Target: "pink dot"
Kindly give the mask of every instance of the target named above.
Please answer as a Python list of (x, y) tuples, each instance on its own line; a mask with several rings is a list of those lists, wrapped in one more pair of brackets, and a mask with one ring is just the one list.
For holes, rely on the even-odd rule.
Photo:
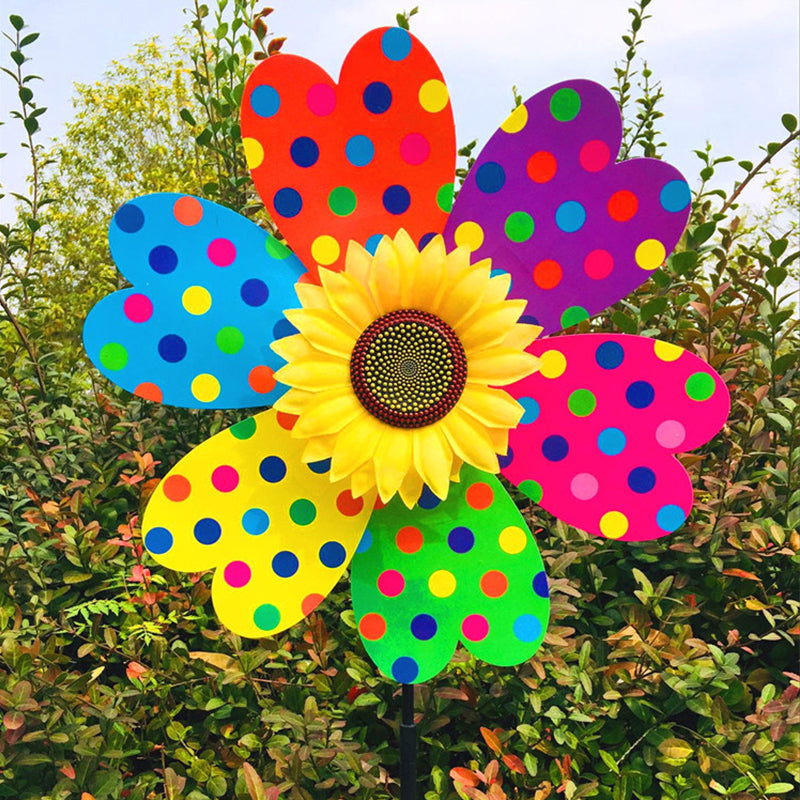
[(126, 317), (131, 321), (135, 323), (142, 323), (147, 321), (151, 316), (153, 312), (153, 305), (149, 298), (142, 294), (132, 294), (125, 299), (123, 308)]
[(613, 257), (607, 250), (597, 249), (592, 251), (585, 257), (584, 264), (584, 269), (587, 275), (591, 278), (597, 280), (603, 279), (609, 275), (613, 269), (614, 265)]
[(656, 430), (656, 439), (659, 445), (667, 449), (674, 449), (680, 447), (686, 439), (686, 432), (684, 426), (679, 422), (675, 420), (666, 420), (659, 425)]
[(311, 112), (318, 116), (326, 116), (332, 113), (335, 109), (337, 100), (335, 91), (330, 85), (320, 83), (311, 86), (307, 93), (306, 101), (308, 107)]
[(428, 159), (430, 152), (430, 145), (425, 136), (419, 133), (411, 133), (404, 137), (401, 143), (400, 148), (401, 157), (407, 164), (414, 165), (422, 164)]
[(377, 583), (379, 591), (385, 596), (390, 597), (394, 597), (400, 594), (405, 589), (405, 581), (402, 574), (396, 570), (385, 570), (378, 578)]
[(231, 264), (236, 257), (236, 248), (229, 239), (219, 238), (212, 241), (208, 247), (207, 254), (212, 263), (221, 267), (225, 267)]
[(223, 465), (216, 468), (213, 472), (211, 478), (212, 484), (214, 488), (221, 492), (229, 492), (235, 489), (239, 482), (239, 475), (235, 468), (228, 465)]
[(246, 585), (251, 580), (251, 570), (248, 564), (242, 561), (232, 561), (225, 567), (224, 574), (224, 578), (227, 584), (234, 588), (240, 588)]
[(484, 616), (477, 614), (473, 614), (466, 617), (462, 623), (462, 635), (467, 639), (471, 641), (480, 641), (486, 638), (489, 632), (489, 625), (488, 621)]
[(590, 140), (584, 144), (580, 151), (579, 158), (580, 164), (586, 171), (593, 172), (597, 172), (603, 169), (607, 164), (610, 158), (610, 151), (608, 145), (604, 142), (600, 140)]
[(571, 482), (570, 487), (573, 496), (580, 500), (587, 500), (592, 498), (597, 494), (599, 486), (597, 479), (592, 475), (588, 473), (581, 473), (574, 476)]

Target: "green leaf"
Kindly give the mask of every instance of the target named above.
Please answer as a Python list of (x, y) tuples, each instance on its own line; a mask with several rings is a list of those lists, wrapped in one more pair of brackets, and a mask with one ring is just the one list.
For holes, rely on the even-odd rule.
[(640, 311), (640, 316), (643, 322), (645, 322), (660, 314), (665, 310), (667, 303), (667, 297), (658, 297), (643, 304)]
[(186, 108), (182, 108), (179, 113), (180, 116), (184, 121), (193, 126), (197, 124), (195, 119), (190, 110)]
[(624, 333), (636, 333), (638, 327), (636, 320), (623, 312), (617, 311), (612, 314), (612, 320), (615, 326)]
[(599, 750), (599, 754), (601, 759), (608, 768), (616, 774), (620, 774), (620, 770), (616, 760), (611, 754), (603, 750)]
[(10, 23), (17, 31), (21, 30), (24, 26), (24, 21), (21, 16), (12, 14), (9, 18)]
[(689, 234), (694, 242), (699, 245), (708, 240), (713, 234), (716, 228), (716, 224), (713, 220), (702, 224), (698, 226), (693, 230)]
[(788, 275), (788, 271), (780, 267), (775, 267), (767, 270), (766, 275), (767, 282), (772, 286), (776, 288), (782, 284)]
[(694, 751), (691, 745), (684, 740), (674, 737), (670, 737), (665, 739), (659, 744), (657, 749), (667, 758), (679, 761), (686, 761)]
[(32, 43), (38, 39), (40, 35), (37, 31), (29, 34), (22, 38), (19, 44), (20, 48), (24, 47)]
[(784, 238), (785, 239), (778, 239), (770, 242), (769, 247), (769, 251), (773, 258), (778, 259), (785, 251), (788, 245), (788, 240)]
[(767, 793), (771, 792), (773, 793), (782, 794), (791, 791), (797, 787), (793, 784), (786, 782), (776, 782), (767, 786), (764, 791)]
[(786, 130), (791, 133), (794, 132), (797, 127), (798, 121), (796, 117), (791, 114), (787, 113), (782, 115), (781, 121)]
[(738, 165), (748, 172), (752, 170), (754, 166), (753, 162), (746, 160), (738, 161)]

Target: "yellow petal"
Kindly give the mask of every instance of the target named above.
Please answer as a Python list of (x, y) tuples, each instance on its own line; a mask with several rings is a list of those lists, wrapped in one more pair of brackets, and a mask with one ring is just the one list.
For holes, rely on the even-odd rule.
[(413, 461), (412, 438), (411, 431), (403, 429), (385, 426), (383, 436), (376, 449), (374, 463), (378, 492), (383, 502), (388, 502), (397, 491), (411, 468)]
[(486, 294), (485, 303), (489, 304), (502, 301), (506, 298), (511, 287), (511, 274), (504, 272), (490, 278), (489, 285)]
[(440, 499), (445, 499), (448, 493), (453, 456), (452, 449), (441, 427), (437, 422), (433, 424), (413, 430), (413, 459), (416, 470), (423, 480)]
[(460, 482), (460, 471), (463, 464), (463, 460), (454, 455), (450, 478), (451, 482)]
[(524, 323), (517, 323), (503, 341), (503, 346), (522, 350), (527, 348), (541, 333), (543, 329), (541, 326)]
[(483, 425), (470, 416), (462, 412), (456, 406), (442, 421), (442, 426), (446, 436), (455, 453), (463, 460), (487, 472), (494, 473), (498, 472), (498, 463), (493, 444)]
[(287, 414), (298, 415), (304, 411), (308, 404), (315, 395), (314, 393), (298, 389), (290, 389), (275, 401), (273, 405), (276, 410)]
[(456, 330), (483, 302), (488, 285), (490, 275), (488, 267), (474, 267), (463, 273), (449, 286), (434, 312)]
[(468, 323), (456, 331), (468, 356), (473, 352), (477, 352), (499, 344), (507, 337), (527, 304), (524, 300), (511, 300), (480, 308)]
[(411, 283), (409, 299), (409, 306), (423, 311), (431, 311), (434, 307), (445, 273), (446, 252), (443, 237), (437, 236), (422, 250), (418, 267)]
[(283, 359), (288, 362), (298, 358), (308, 357), (318, 352), (300, 333), (275, 340), (270, 344), (270, 348)]
[(312, 394), (312, 398), (307, 403), (293, 429), (293, 437), (302, 438), (337, 433), (346, 425), (358, 415), (364, 412), (351, 387), (348, 386)]
[(506, 455), (508, 450), (508, 444), (509, 432), (507, 428), (497, 429), (499, 428), (486, 428), (486, 431), (492, 442), (495, 453), (502, 455)]
[(524, 412), (524, 408), (505, 391), (477, 384), (467, 384), (458, 402), (457, 408), (465, 412), (482, 424), (488, 427), (505, 428), (516, 427)]
[(339, 435), (332, 454), (331, 479), (336, 481), (352, 473), (373, 456), (376, 448), (381, 439), (385, 425), (366, 411), (343, 428)]
[(349, 240), (346, 256), (345, 269), (347, 274), (351, 276), (364, 286), (368, 284), (368, 279), (373, 257), (363, 246), (352, 240)]
[(400, 307), (410, 307), (410, 300), (413, 277), (418, 268), (420, 254), (414, 242), (405, 229), (400, 229), (394, 239), (394, 243), (400, 267), (399, 275), (400, 279), (399, 294)]
[(349, 359), (359, 332), (343, 320), (334, 311), (319, 309), (306, 310), (302, 309), (292, 309), (284, 312), (286, 317), (303, 335), (313, 346), (324, 352)]
[(363, 496), (375, 488), (375, 477), (374, 466), (372, 460), (368, 460), (351, 475), (351, 492), (354, 497), (359, 497)]
[(326, 309), (330, 307), (325, 292), (321, 286), (303, 282), (295, 284), (295, 291), (302, 306), (307, 309), (311, 308)]
[(336, 434), (321, 436), (312, 438), (307, 441), (302, 454), (302, 461), (305, 463), (311, 463), (324, 460), (331, 457), (336, 439)]
[(328, 303), (342, 318), (357, 330), (362, 330), (379, 316), (378, 311), (371, 297), (362, 284), (348, 274), (324, 269), (320, 269), (319, 273)]
[(422, 491), (423, 482), (421, 477), (416, 472), (412, 471), (405, 478), (399, 489), (399, 493), (403, 502), (409, 509), (413, 508), (419, 498)]
[(474, 383), (482, 383), (486, 385), (501, 386), (513, 383), (537, 371), (539, 364), (539, 359), (531, 354), (507, 347), (497, 346), (478, 352), (469, 358), (467, 381)]
[(402, 307), (400, 296), (401, 284), (401, 267), (397, 252), (391, 239), (384, 237), (378, 245), (370, 272), (369, 283), (370, 290), (380, 314), (385, 314)]
[(275, 379), (286, 385), (312, 392), (317, 392), (336, 387), (350, 385), (349, 361), (336, 356), (331, 356), (320, 353), (316, 353), (310, 356), (293, 360), (274, 374)]

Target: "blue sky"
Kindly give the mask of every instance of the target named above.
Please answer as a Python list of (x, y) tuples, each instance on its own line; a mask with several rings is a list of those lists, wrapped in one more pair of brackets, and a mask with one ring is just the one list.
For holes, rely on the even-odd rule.
[[(394, 23), (394, 13), (419, 1), (420, 13), (412, 19), (412, 29), (435, 55), (450, 87), (460, 145), (476, 137), (484, 143), (512, 106), (511, 86), (517, 84), (524, 98), (561, 79), (587, 77), (608, 85), (624, 49), (620, 37), (627, 27), (629, 0), (570, 0), (566, 3), (538, 0), (270, 0), (276, 11), (269, 17), (270, 28), (289, 39), (283, 49), (316, 60), (335, 77), (349, 45), (370, 28)], [(663, 131), (669, 146), (666, 157), (692, 180), (698, 171), (692, 150), (711, 140), (717, 153), (758, 161), (758, 145), (781, 137), (780, 115), (786, 111), (797, 114), (800, 5), (794, 0), (654, 0), (648, 10), (654, 15), (645, 26), (642, 51), (665, 91)], [(126, 57), (136, 42), (155, 34), (169, 41), (186, 22), (182, 0), (8, 0), (4, 13), (21, 13), (32, 30), (41, 31), (40, 41), (30, 47), (35, 72), (45, 79), (37, 88), (38, 101), (49, 108), (42, 121), (47, 136), (56, 136), (72, 115), (72, 83), (100, 80), (109, 61)], [(0, 149), (10, 152), (0, 163), (3, 191), (23, 191), (24, 152), (14, 147), (20, 132), (9, 123), (0, 128)], [(3, 118), (16, 99), (7, 82), (0, 90)], [(0, 202), (0, 219), (8, 219), (11, 209), (7, 198)], [(741, 174), (734, 166), (724, 173), (731, 182)], [(743, 199), (759, 206), (759, 189)], [(5, 42), (0, 56), (5, 66), (9, 59)]]

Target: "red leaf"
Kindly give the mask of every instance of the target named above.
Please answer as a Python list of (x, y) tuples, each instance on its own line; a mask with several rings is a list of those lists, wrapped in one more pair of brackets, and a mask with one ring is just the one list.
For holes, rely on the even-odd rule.
[(17, 710), (13, 710), (6, 713), (3, 718), (3, 723), (8, 730), (19, 730), (25, 722), (25, 717), (23, 713)]
[(76, 776), (75, 769), (69, 764), (64, 764), (59, 771), (66, 777), (71, 780), (74, 780)]
[(762, 582), (760, 578), (751, 572), (736, 568), (732, 568), (723, 570), (723, 575), (738, 577), (758, 582)]
[(473, 772), (463, 767), (455, 767), (450, 770), (450, 777), (461, 784), (466, 787), (474, 787), (478, 786), (479, 782), (477, 778)]
[(489, 729), (481, 726), (480, 731), (486, 743), (494, 753), (499, 755), (503, 749), (499, 739), (495, 733)]
[(513, 754), (505, 754), (502, 759), (505, 765), (511, 769), (511, 770), (520, 774), (525, 774), (526, 771), (522, 760), (517, 756)]

